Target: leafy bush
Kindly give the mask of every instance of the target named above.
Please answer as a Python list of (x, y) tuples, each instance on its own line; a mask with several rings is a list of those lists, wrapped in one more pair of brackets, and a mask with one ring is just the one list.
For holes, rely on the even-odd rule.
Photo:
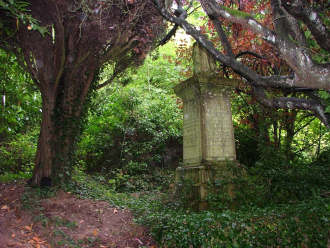
[(0, 142), (4, 142), (7, 141), (13, 137), (18, 133), (26, 132), (28, 129), (38, 127), (41, 119), (41, 114), (40, 110), (41, 106), (41, 97), (27, 72), (24, 71), (17, 61), (17, 58), (13, 55), (6, 52), (0, 49), (0, 78), (1, 96), (0, 113), (1, 111), (0, 120)]
[(0, 174), (0, 181), (1, 183), (5, 183), (14, 181), (18, 181), (23, 179), (27, 179), (31, 178), (32, 174), (31, 172), (21, 172), (17, 173), (5, 172), (4, 174)]
[(258, 149), (258, 143), (256, 135), (253, 129), (240, 126), (236, 125), (234, 130), (236, 141), (236, 152), (238, 161), (239, 161), (246, 166), (251, 167), (256, 163), (260, 157), (260, 155)]
[[(228, 209), (228, 207), (238, 206), (242, 207), (247, 206), (252, 206), (265, 207), (276, 204), (282, 204), (290, 202), (297, 202), (309, 199), (318, 196), (328, 195), (330, 191), (330, 164), (319, 166), (302, 164), (290, 165), (279, 164), (276, 166), (269, 163), (263, 163), (259, 162), (253, 167), (247, 169), (247, 175), (242, 177), (229, 178), (223, 179), (219, 185), (212, 185), (213, 193), (209, 194), (208, 199), (209, 205), (212, 209), (219, 210)], [(229, 184), (234, 185), (235, 193), (234, 198), (224, 193), (223, 187)]]
[(328, 166), (330, 163), (330, 148), (329, 148), (325, 150), (320, 153), (316, 160), (311, 163), (312, 166)]
[(131, 174), (124, 169), (116, 169), (107, 175), (108, 179), (107, 184), (109, 184), (111, 188), (117, 192), (126, 192), (149, 191), (155, 191), (153, 190), (162, 191), (166, 191), (173, 182), (174, 178), (173, 170), (155, 168), (151, 168), (150, 170), (143, 172), (136, 172), (136, 171)]
[(34, 161), (37, 145), (37, 129), (26, 134), (17, 134), (13, 140), (6, 142), (0, 143), (0, 158), (1, 162), (0, 167), (0, 174), (7, 172), (15, 173), (24, 172), (31, 172)]
[(78, 158), (83, 160), (88, 171), (102, 171), (109, 172), (115, 168), (123, 168), (130, 175), (139, 174), (146, 171), (148, 166), (158, 166), (171, 165), (175, 166), (181, 158), (182, 146), (182, 136), (181, 132), (182, 122), (181, 111), (177, 106), (175, 98), (164, 90), (158, 89), (153, 87), (135, 86), (135, 88), (127, 86), (123, 87), (116, 86), (100, 95), (93, 106), (89, 118), (88, 124), (79, 144)]

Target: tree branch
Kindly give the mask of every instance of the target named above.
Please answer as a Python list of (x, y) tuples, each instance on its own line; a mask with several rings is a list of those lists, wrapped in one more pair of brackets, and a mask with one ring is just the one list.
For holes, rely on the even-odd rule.
[(281, 3), (280, 0), (271, 0), (271, 4), (273, 13), (273, 21), (275, 28), (277, 34), (284, 39), (289, 41), (289, 40), (293, 38), (296, 42), (298, 42), (300, 47), (307, 47), (307, 42), (304, 34), (296, 20), (296, 19), (289, 15), (285, 9), (281, 7)]
[(167, 34), (158, 44), (157, 46), (162, 46), (166, 44), (173, 36), (175, 36), (177, 30), (179, 26), (176, 23), (171, 30)]
[(63, 24), (63, 20), (61, 17), (60, 12), (57, 5), (55, 4), (54, 3), (57, 13), (57, 22), (55, 23), (55, 27), (54, 27), (56, 31), (55, 39), (55, 65), (57, 68), (56, 73), (56, 77), (55, 82), (53, 86), (53, 91), (55, 91), (56, 93), (59, 83), (60, 79), (62, 76), (64, 69), (66, 57), (65, 40), (65, 32)]
[(112, 83), (115, 78), (122, 72), (123, 72), (123, 70), (117, 69), (115, 69), (112, 75), (111, 76), (111, 77), (101, 84), (97, 85), (96, 88), (98, 90)]
[(261, 59), (265, 58), (260, 55), (254, 52), (248, 51), (243, 51), (239, 53), (235, 56), (236, 59), (242, 56), (246, 55), (250, 55), (255, 57), (259, 59)]
[(283, 97), (271, 98), (271, 99), (267, 97), (264, 91), (264, 89), (258, 87), (254, 87), (254, 94), (257, 98), (258, 101), (262, 104), (269, 107), (277, 109), (298, 109), (311, 111), (315, 114), (314, 115), (318, 117), (322, 123), (329, 128), (330, 126), (330, 117), (325, 114), (325, 110), (321, 103), (320, 102), (313, 99), (305, 99), (293, 97)]
[(225, 9), (214, 0), (201, 0), (203, 8), (209, 16), (220, 17), (224, 18), (232, 22), (240, 24), (250, 29), (279, 50), (283, 58), (294, 71), (295, 75), (293, 82), (291, 80), (292, 86), (301, 87), (308, 87), (330, 90), (330, 64), (319, 65), (314, 62), (305, 47), (301, 47), (296, 44), (287, 38), (284, 38), (280, 35), (270, 30), (262, 25), (249, 15), (238, 14), (234, 14)]
[[(292, 78), (287, 77), (283, 76), (271, 78), (272, 77), (263, 77), (255, 72), (245, 65), (236, 60), (235, 59), (225, 55), (216, 49), (211, 41), (204, 35), (199, 31), (192, 25), (185, 20), (172, 15), (163, 7), (161, 5), (158, 0), (153, 0), (156, 7), (162, 16), (167, 20), (178, 25), (185, 30), (186, 33), (190, 35), (201, 45), (218, 61), (230, 67), (237, 73), (248, 80), (248, 81), (257, 86), (267, 87), (282, 88), (295, 88)], [(311, 87), (309, 85), (304, 87)]]
[(330, 32), (327, 28), (323, 23), (320, 17), (317, 12), (312, 9), (312, 8), (306, 0), (295, 0), (293, 1), (282, 1), (282, 6), (293, 16), (298, 19), (303, 21), (309, 29), (313, 35), (319, 46), (328, 51), (330, 51)]
[(210, 16), (210, 18), (212, 21), (214, 25), (220, 39), (222, 44), (224, 47), (226, 54), (231, 57), (235, 57), (230, 43), (222, 27), (222, 23), (221, 22), (218, 18), (214, 18)]

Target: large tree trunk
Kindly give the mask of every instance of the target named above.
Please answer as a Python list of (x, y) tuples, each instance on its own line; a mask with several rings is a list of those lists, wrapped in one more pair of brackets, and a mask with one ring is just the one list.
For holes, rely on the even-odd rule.
[(39, 137), (37, 151), (35, 161), (35, 165), (31, 182), (34, 185), (39, 185), (43, 178), (51, 178), (52, 170), (52, 162), (54, 153), (51, 145), (53, 138), (52, 138), (54, 130), (54, 124), (52, 120), (52, 114), (55, 106), (50, 106), (49, 101), (48, 103), (43, 96), (42, 113), (42, 120)]
[[(51, 186), (51, 184), (57, 184), (69, 178), (72, 166), (72, 153), (77, 135), (79, 135), (79, 128), (76, 123), (80, 123), (79, 118), (72, 118), (67, 116), (63, 116), (59, 113), (55, 114), (54, 111), (44, 110), (48, 107), (43, 107), (43, 118), (38, 143), (38, 147), (35, 160), (35, 166), (31, 183), (34, 185), (40, 185)], [(61, 124), (66, 123), (66, 126)]]
[(29, 182), (33, 185), (48, 186), (62, 183), (70, 178), (72, 167), (75, 142), (81, 131), (82, 119), (87, 110), (85, 102), (91, 87), (90, 86), (93, 80), (95, 68), (91, 67), (89, 72), (85, 78), (80, 78), (73, 72), (67, 70), (55, 91), (52, 83), (47, 84), (43, 83), (48, 86), (42, 90), (42, 120), (38, 143), (38, 146), (35, 161), (35, 165), (32, 178)]

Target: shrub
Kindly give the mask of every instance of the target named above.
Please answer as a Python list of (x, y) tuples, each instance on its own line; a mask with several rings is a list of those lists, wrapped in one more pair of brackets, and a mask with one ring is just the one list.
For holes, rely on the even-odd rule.
[[(220, 185), (211, 185), (216, 189), (212, 192), (223, 192), (221, 193), (211, 193), (208, 197), (208, 201), (211, 208), (217, 210), (226, 209), (230, 206), (241, 206), (239, 207), (253, 206), (264, 207), (276, 204), (282, 204), (290, 202), (297, 202), (310, 199), (316, 196), (322, 196), (327, 195), (330, 190), (330, 164), (321, 166), (302, 164), (289, 165), (281, 164), (277, 166), (271, 165), (271, 162), (267, 163), (263, 163), (259, 162), (253, 167), (247, 169), (247, 176), (232, 178), (234, 179), (227, 178), (223, 180)], [(234, 199), (226, 194), (221, 189), (227, 184), (235, 185), (235, 195)]]
[(240, 126), (236, 125), (234, 130), (236, 141), (236, 150), (237, 158), (240, 162), (246, 166), (250, 167), (254, 166), (255, 162), (260, 158), (260, 155), (258, 151), (258, 141), (255, 133), (253, 129)]
[(84, 160), (86, 165), (86, 169), (91, 172), (109, 172), (115, 168), (124, 168), (131, 175), (138, 173), (150, 166), (175, 166), (182, 155), (182, 136), (181, 132), (182, 122), (181, 112), (176, 103), (176, 99), (166, 91), (149, 86), (124, 87), (112, 87), (108, 95), (101, 94), (92, 108), (89, 118), (88, 124), (84, 132), (79, 145), (78, 156), (80, 160)]
[(0, 174), (7, 172), (15, 173), (24, 172), (31, 172), (34, 162), (35, 155), (37, 146), (37, 129), (26, 134), (17, 134), (14, 139), (7, 142), (0, 143), (0, 158), (1, 162), (0, 167)]

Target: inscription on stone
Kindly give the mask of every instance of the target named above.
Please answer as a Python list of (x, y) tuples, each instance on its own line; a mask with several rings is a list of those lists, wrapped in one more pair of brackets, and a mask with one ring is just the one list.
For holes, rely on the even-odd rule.
[(204, 120), (205, 136), (205, 160), (209, 161), (226, 160), (226, 159), (231, 160), (235, 159), (236, 156), (231, 115), (231, 111), (230, 100), (228, 96), (225, 92), (218, 92), (217, 97), (209, 97), (204, 100), (204, 105), (205, 116)]
[(184, 112), (183, 135), (183, 142), (184, 150), (183, 157), (185, 165), (195, 165), (201, 162), (201, 142), (200, 119), (200, 108), (196, 101), (187, 101), (184, 105)]

